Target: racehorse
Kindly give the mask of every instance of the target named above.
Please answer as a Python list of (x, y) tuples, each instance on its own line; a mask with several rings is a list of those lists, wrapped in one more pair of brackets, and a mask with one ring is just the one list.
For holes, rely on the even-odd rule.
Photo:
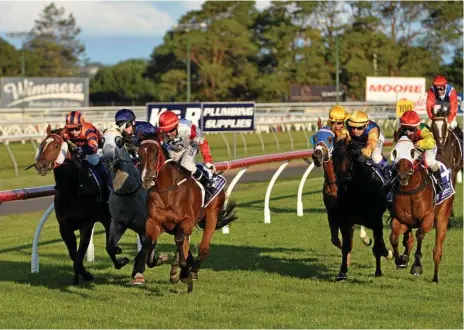
[(456, 181), (456, 176), (463, 168), (463, 154), (462, 145), (463, 141), (460, 141), (453, 131), (448, 128), (447, 116), (448, 110), (446, 105), (440, 104), (438, 109), (435, 113), (435, 115), (432, 120), (432, 124), (431, 129), (437, 144), (437, 148), (438, 150), (437, 155), (442, 162), (449, 168), (452, 169), (453, 185)]
[[(332, 157), (333, 145), (335, 137), (334, 133), (327, 127), (323, 127), (320, 118), (318, 124), (319, 131), (311, 138), (314, 148), (312, 156), (313, 161), (316, 167), (320, 167), (322, 165), (324, 172), (324, 178), (325, 178), (322, 192), (324, 204), (327, 211), (329, 226), (331, 234), (331, 241), (333, 245), (341, 249), (342, 245), (338, 236), (340, 225), (339, 227), (338, 210), (338, 189), (336, 183), (336, 177), (333, 165)], [(372, 244), (372, 240), (368, 236), (363, 226), (361, 226), (360, 237), (364, 245), (369, 246)]]
[[(198, 272), (201, 264), (209, 254), (210, 248), (210, 241), (215, 230), (220, 229), (237, 218), (234, 211), (235, 202), (231, 200), (226, 200), (223, 189), (206, 207), (203, 207), (202, 189), (192, 177), (189, 171), (185, 169), (168, 157), (167, 153), (157, 140), (146, 140), (141, 143), (139, 150), (141, 176), (144, 188), (148, 189), (147, 206), (146, 238), (142, 249), (146, 256), (149, 252), (152, 244), (156, 244), (158, 238), (162, 232), (173, 233), (179, 255), (180, 280), (187, 284), (188, 293), (193, 290), (192, 267)], [(199, 248), (199, 255), (196, 261), (190, 251), (189, 237), (197, 224), (204, 229), (202, 238)], [(142, 276), (144, 269), (140, 268), (137, 272)]]
[[(142, 187), (142, 183), (140, 179), (140, 173), (123, 142), (123, 138), (120, 132), (114, 128), (105, 129), (102, 141), (102, 160), (110, 173), (112, 178), (113, 186), (109, 199), (109, 209), (112, 219), (107, 247), (109, 253), (113, 252), (118, 250), (118, 243), (125, 231), (129, 228), (138, 234), (140, 242), (143, 243), (145, 236), (145, 223), (147, 218), (146, 205), (147, 190)], [(151, 267), (161, 263), (162, 259), (154, 262), (154, 253), (150, 253), (149, 259), (145, 261)], [(143, 255), (140, 251), (134, 261), (144, 263)], [(133, 272), (131, 277), (134, 278), (136, 271), (135, 263)], [(140, 281), (133, 284), (144, 284)]]
[(433, 250), (433, 257), (435, 265), (433, 282), (438, 282), (438, 270), (448, 223), (454, 198), (454, 194), (437, 206), (434, 201), (435, 197), (432, 179), (421, 162), (420, 153), (406, 136), (402, 136), (398, 141), (392, 153), (392, 157), (395, 161), (398, 174), (399, 186), (397, 183), (393, 189), (392, 228), (390, 239), (394, 252), (395, 262), (398, 268), (407, 268), (409, 257), (413, 244), (412, 232), (409, 239), (403, 241), (405, 252), (400, 256), (398, 250), (398, 237), (404, 233), (410, 232), (412, 228), (419, 228), (416, 232), (417, 246), (415, 254), (415, 261), (409, 273), (416, 275), (422, 274), (421, 253), (422, 242), (425, 236), (432, 228), (435, 220), (436, 226), (436, 235), (435, 246)]
[[(86, 281), (92, 280), (94, 276), (83, 266), (83, 260), (90, 241), (93, 227), (96, 222), (101, 222), (105, 229), (107, 243), (110, 229), (111, 218), (107, 201), (99, 199), (100, 193), (97, 184), (89, 170), (88, 166), (85, 161), (81, 161), (71, 155), (68, 143), (60, 136), (61, 130), (51, 131), (50, 124), (47, 128), (47, 135), (40, 145), (34, 166), (38, 174), (42, 176), (53, 170), (56, 185), (54, 198), (55, 212), (61, 236), (67, 247), (70, 257), (73, 261), (74, 271), (74, 285), (79, 284), (79, 275)], [(111, 251), (107, 249), (108, 253), (116, 268), (120, 268), (129, 262), (127, 258), (116, 258), (116, 254), (120, 252), (117, 246)], [(80, 234), (79, 248), (78, 249), (74, 230), (79, 230)]]
[(392, 252), (387, 250), (383, 237), (383, 222), (382, 217), (387, 207), (386, 193), (382, 187), (384, 185), (373, 169), (365, 164), (367, 160), (360, 156), (360, 148), (355, 148), (346, 138), (335, 142), (334, 149), (332, 157), (337, 180), (339, 210), (340, 228), (342, 235), (342, 263), (336, 280), (346, 280), (348, 269), (348, 256), (352, 249), (352, 237), (355, 224), (362, 225), (373, 230), (374, 240), (373, 253), (376, 259), (376, 264), (375, 277), (382, 276), (381, 265), (381, 256), (392, 259)]

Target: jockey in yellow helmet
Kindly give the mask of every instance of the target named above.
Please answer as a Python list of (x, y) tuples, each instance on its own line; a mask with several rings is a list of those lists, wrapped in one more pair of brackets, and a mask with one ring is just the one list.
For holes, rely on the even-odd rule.
[(352, 143), (360, 143), (364, 145), (361, 151), (362, 155), (373, 160), (376, 164), (380, 166), (386, 182), (388, 184), (392, 178), (391, 168), (389, 164), (382, 154), (383, 144), (385, 139), (380, 130), (380, 128), (374, 121), (370, 120), (365, 112), (361, 111), (355, 111), (346, 122), (349, 134), (350, 134)]
[(329, 118), (327, 124), (335, 134), (337, 139), (343, 139), (350, 136), (348, 131), (345, 127), (345, 121), (349, 118), (349, 114), (344, 107), (337, 105), (332, 107), (329, 113)]

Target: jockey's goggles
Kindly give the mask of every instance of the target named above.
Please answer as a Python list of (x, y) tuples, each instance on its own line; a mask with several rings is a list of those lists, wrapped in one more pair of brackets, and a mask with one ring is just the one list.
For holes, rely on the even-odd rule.
[(366, 126), (365, 125), (363, 126), (357, 127), (353, 127), (354, 130), (360, 130), (358, 131), (364, 130)]
[(437, 86), (437, 89), (441, 91), (445, 90), (445, 86)]
[(403, 129), (406, 131), (411, 132), (415, 132), (417, 128), (418, 127), (404, 126), (403, 125)]
[(172, 133), (177, 130), (177, 127), (172, 128), (171, 130), (167, 131), (164, 132), (166, 133)]
[(134, 125), (133, 121), (128, 121), (126, 122), (118, 122), (115, 124), (119, 127), (123, 127), (121, 126), (125, 125), (125, 128), (128, 128)]
[(75, 126), (77, 127), (68, 128), (69, 131), (79, 131), (83, 128), (80, 126)]
[(334, 123), (337, 125), (342, 125), (345, 123), (342, 121), (335, 121)]

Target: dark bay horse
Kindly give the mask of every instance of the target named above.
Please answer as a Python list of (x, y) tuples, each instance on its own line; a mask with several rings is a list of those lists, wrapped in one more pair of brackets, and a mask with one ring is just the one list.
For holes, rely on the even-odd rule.
[[(413, 245), (413, 240), (411, 228), (418, 228), (416, 232), (417, 246), (415, 254), (415, 261), (409, 273), (416, 275), (422, 274), (421, 253), (422, 242), (425, 236), (432, 228), (435, 220), (436, 226), (436, 235), (435, 246), (433, 250), (433, 257), (435, 265), (433, 282), (438, 282), (438, 271), (440, 262), (450, 214), (454, 198), (454, 194), (437, 206), (434, 202), (434, 192), (432, 180), (421, 162), (420, 151), (416, 150), (413, 143), (406, 137), (401, 137), (392, 152), (392, 157), (395, 161), (398, 174), (398, 183), (393, 190), (392, 227), (390, 239), (394, 252), (395, 262), (398, 268), (406, 268)], [(409, 232), (409, 239), (402, 240), (406, 251), (400, 256), (398, 250), (398, 236)]]
[[(167, 153), (157, 140), (147, 140), (142, 142), (139, 151), (140, 163), (142, 175), (143, 186), (148, 189), (147, 206), (146, 238), (142, 249), (145, 254), (144, 260), (152, 247), (156, 242), (161, 233), (166, 232), (173, 234), (179, 255), (180, 280), (187, 284), (189, 293), (193, 288), (192, 267), (197, 273), (201, 264), (209, 254), (210, 246), (210, 241), (214, 232), (236, 219), (234, 210), (235, 202), (231, 200), (226, 201), (224, 190), (204, 208), (202, 204), (203, 199), (201, 189), (188, 171), (168, 157)], [(204, 229), (202, 238), (199, 248), (199, 255), (196, 261), (190, 251), (189, 237), (197, 224)], [(144, 269), (140, 268), (138, 272), (142, 276)]]
[[(338, 206), (338, 188), (336, 182), (336, 177), (332, 159), (333, 144), (336, 139), (335, 134), (331, 131), (329, 127), (322, 127), (321, 119), (318, 119), (318, 125), (319, 131), (311, 138), (314, 148), (312, 156), (313, 161), (316, 167), (322, 166), (324, 171), (324, 178), (325, 178), (322, 191), (324, 204), (327, 211), (328, 222), (331, 234), (331, 241), (333, 245), (341, 249), (342, 245), (338, 235), (340, 226), (338, 217), (339, 213)], [(361, 226), (360, 237), (363, 243), (367, 246), (371, 245), (372, 241), (368, 236), (363, 226)]]
[(383, 189), (382, 181), (378, 178), (373, 169), (368, 168), (360, 156), (360, 148), (350, 149), (354, 146), (346, 139), (342, 139), (335, 143), (332, 157), (336, 175), (339, 198), (338, 197), (339, 207), (340, 228), (342, 235), (342, 264), (336, 280), (346, 280), (348, 269), (348, 256), (352, 249), (352, 237), (355, 224), (362, 225), (373, 230), (374, 240), (373, 253), (376, 259), (376, 264), (375, 277), (382, 276), (381, 265), (381, 256), (392, 259), (393, 255), (391, 251), (387, 250), (383, 236), (383, 221), (382, 217), (387, 208), (387, 202), (386, 193)]
[[(60, 130), (51, 131), (48, 125), (46, 138), (41, 142), (34, 166), (38, 174), (43, 176), (53, 170), (55, 181), (55, 195), (54, 200), (56, 217), (58, 222), (61, 236), (66, 245), (74, 267), (74, 285), (79, 284), (79, 275), (86, 281), (92, 280), (93, 276), (84, 267), (83, 262), (91, 237), (93, 227), (96, 222), (101, 222), (105, 229), (107, 242), (109, 233), (111, 218), (107, 201), (98, 202), (98, 187), (93, 187), (88, 178), (88, 172), (83, 169), (84, 163), (71, 156), (68, 144), (60, 135)], [(113, 253), (108, 253), (116, 268), (120, 268), (129, 262), (127, 258), (115, 258), (118, 251), (118, 246)], [(79, 230), (80, 234), (79, 249), (76, 241), (75, 230)]]

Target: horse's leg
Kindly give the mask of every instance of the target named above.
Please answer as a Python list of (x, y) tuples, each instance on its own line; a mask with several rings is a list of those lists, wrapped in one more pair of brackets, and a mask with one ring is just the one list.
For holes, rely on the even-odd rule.
[(372, 243), (372, 241), (367, 234), (364, 226), (361, 225), (360, 228), (360, 238), (365, 246), (370, 246)]
[(339, 273), (336, 279), (339, 281), (347, 279), (348, 265), (348, 255), (350, 254), (352, 247), (352, 238), (354, 229), (354, 225), (349, 224), (342, 224), (340, 228), (342, 236), (342, 262)]
[(125, 257), (123, 258), (116, 258), (116, 255), (121, 253), (122, 251), (118, 244), (119, 241), (123, 234), (125, 233), (126, 229), (122, 224), (116, 222), (114, 220), (109, 223), (107, 222), (102, 222), (105, 228), (106, 240), (107, 238), (106, 250), (112, 261), (116, 269), (120, 269), (128, 263), (129, 259)]
[(408, 226), (399, 222), (400, 221), (396, 218), (392, 218), (391, 225), (391, 233), (389, 237), (393, 250), (393, 255), (395, 259), (395, 263), (397, 266), (397, 268), (405, 268), (407, 264), (406, 260), (406, 264), (401, 257), (400, 258), (398, 247), (399, 241), (399, 237), (408, 231)]
[(393, 253), (386, 248), (385, 242), (383, 236), (383, 229), (381, 217), (380, 218), (380, 226), (374, 230), (373, 229), (374, 236), (374, 240), (373, 253), (376, 259), (376, 267), (375, 276), (378, 277), (382, 276), (381, 265), (381, 257), (383, 256), (390, 260), (393, 258)]
[(415, 259), (414, 263), (411, 268), (410, 273), (414, 275), (421, 275), (423, 272), (421, 262), (422, 252), (421, 254), (422, 243), (426, 233), (430, 231), (433, 225), (434, 215), (433, 210), (427, 214), (427, 216), (423, 220), (418, 230), (416, 231), (417, 247), (415, 254)]
[(210, 209), (206, 211), (205, 218), (205, 226), (199, 248), (198, 260), (195, 264), (195, 270), (197, 274), (199, 270), (201, 263), (203, 263), (207, 256), (209, 256), (210, 250), (210, 242), (214, 233), (216, 227), (218, 214), (219, 210), (215, 208), (214, 209)]
[(143, 274), (145, 270), (145, 264), (150, 254), (152, 253), (153, 247), (155, 245), (158, 238), (162, 232), (162, 227), (152, 218), (148, 217), (148, 218), (145, 224), (146, 227), (145, 232), (145, 237), (142, 244), (142, 248), (136, 256), (133, 270), (132, 275), (132, 285), (138, 285), (146, 283)]
[(176, 251), (175, 257), (172, 263), (171, 262), (170, 278), (170, 282), (176, 284), (174, 283), (178, 283), (179, 279), (178, 269), (179, 265), (179, 261), (180, 261), (179, 257), (179, 253), (180, 252)]
[(409, 261), (409, 257), (413, 247), (414, 243), (414, 236), (411, 228), (407, 228), (409, 229), (403, 234), (403, 245), (405, 248), (405, 250), (403, 254), (400, 258), (403, 264), (404, 264), (404, 268), (408, 266), (407, 265)]
[(78, 285), (79, 281), (79, 274), (76, 268), (75, 263), (77, 251), (77, 246), (76, 237), (74, 231), (69, 225), (60, 222), (59, 227), (60, 233), (63, 240), (68, 250), (69, 255), (72, 261), (73, 261), (74, 277), (73, 285)]
[(328, 210), (327, 208), (328, 214), (327, 213), (328, 218), (328, 222), (331, 234), (331, 243), (335, 246), (340, 249), (342, 248), (342, 242), (341, 244), (338, 234), (339, 236), (339, 223), (337, 217), (338, 212), (333, 210), (329, 208)]
[(79, 269), (79, 273), (86, 282), (94, 279), (91, 273), (86, 270), (83, 264), (83, 261), (89, 245), (92, 234), (94, 223), (88, 221), (83, 227), (79, 229), (80, 235), (79, 247), (76, 255), (75, 266), (77, 263), (77, 269)]
[(446, 236), (447, 228), (449, 220), (449, 215), (453, 200), (448, 200), (443, 203), (440, 208), (436, 217), (436, 238), (435, 245), (433, 250), (434, 268), (434, 273), (433, 282), (438, 283), (439, 279), (438, 280), (438, 275), (439, 265), (441, 260), (443, 247), (443, 243)]

